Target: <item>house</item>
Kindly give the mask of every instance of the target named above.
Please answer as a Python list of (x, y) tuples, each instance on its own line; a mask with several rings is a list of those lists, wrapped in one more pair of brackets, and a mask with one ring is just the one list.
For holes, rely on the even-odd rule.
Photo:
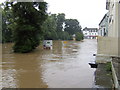
[(87, 39), (97, 39), (98, 35), (98, 29), (96, 28), (89, 28), (85, 27), (83, 30), (84, 38)]
[(107, 34), (106, 32), (107, 37), (98, 37), (98, 42), (97, 46), (98, 44), (98, 49), (97, 54), (99, 55), (114, 56), (120, 56), (120, 52), (118, 46), (120, 43), (118, 43), (120, 39), (120, 1), (118, 0), (106, 0), (106, 8), (108, 11), (107, 15), (105, 17), (107, 16), (108, 19), (105, 20), (108, 20), (108, 25), (105, 26), (105, 27), (107, 26), (108, 30)]
[(108, 16), (109, 18), (108, 13), (106, 13), (101, 21), (100, 20), (98, 32), (98, 36), (108, 36)]
[[(98, 48), (96, 60), (98, 63), (102, 61), (101, 60), (105, 62), (109, 62), (107, 61), (111, 62), (112, 69), (112, 73), (114, 85), (115, 89), (116, 89), (120, 90), (120, 72), (119, 74), (120, 70), (119, 68), (120, 62), (120, 47), (119, 49), (120, 41), (120, 0), (106, 0), (106, 8), (108, 11), (107, 15), (108, 17), (108, 22), (107, 24), (109, 25), (106, 25), (108, 29), (107, 35), (106, 37), (102, 36), (103, 37), (98, 37), (98, 45), (97, 43), (98, 47), (97, 45)], [(98, 58), (99, 57), (101, 58)]]

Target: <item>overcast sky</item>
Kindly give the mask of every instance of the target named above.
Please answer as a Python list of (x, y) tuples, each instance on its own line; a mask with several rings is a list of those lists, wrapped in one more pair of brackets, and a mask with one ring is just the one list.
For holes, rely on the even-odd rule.
[(98, 25), (101, 20), (107, 11), (106, 10), (106, 0), (45, 0), (48, 4), (48, 12), (54, 13), (58, 14), (56, 13), (65, 13), (67, 19), (68, 18), (76, 19), (81, 23), (79, 24), (83, 27), (82, 28), (86, 27), (95, 28), (93, 27), (97, 28), (96, 27), (98, 28)]
[[(105, 14), (107, 12), (105, 6), (106, 8), (106, 0), (43, 0), (46, 1), (48, 4), (48, 12), (51, 12), (53, 14), (61, 13), (65, 13), (66, 17), (66, 18), (71, 19), (69, 18), (73, 19), (77, 19), (80, 23), (80, 24), (82, 27), (82, 28), (86, 27), (93, 28), (98, 28), (98, 25), (101, 20)], [(2, 2), (5, 0), (0, 0), (0, 2)]]

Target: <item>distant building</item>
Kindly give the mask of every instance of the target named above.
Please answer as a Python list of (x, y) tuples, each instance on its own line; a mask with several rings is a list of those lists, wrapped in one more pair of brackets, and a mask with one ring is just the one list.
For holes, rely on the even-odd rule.
[(98, 29), (96, 28), (88, 28), (86, 27), (83, 29), (84, 39), (97, 39), (98, 35)]
[(108, 36), (108, 13), (106, 13), (101, 21), (100, 20), (98, 32), (98, 36)]

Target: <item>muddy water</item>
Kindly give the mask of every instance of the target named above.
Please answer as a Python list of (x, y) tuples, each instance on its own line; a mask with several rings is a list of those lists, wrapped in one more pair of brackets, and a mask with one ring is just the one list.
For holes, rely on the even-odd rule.
[(89, 88), (93, 87), (94, 81), (94, 73), (95, 69), (91, 69), (89, 65), (88, 64), (89, 61), (94, 61), (95, 59), (96, 58), (92, 55), (95, 53), (96, 53), (96, 40), (84, 40), (84, 42), (68, 41), (67, 42), (61, 41), (53, 41), (53, 49), (51, 50), (44, 50), (40, 45), (37, 49), (30, 53), (24, 54), (17, 54), (13, 53), (12, 49), (12, 45), (14, 44), (3, 44), (2, 51), (2, 87), (11, 88)]

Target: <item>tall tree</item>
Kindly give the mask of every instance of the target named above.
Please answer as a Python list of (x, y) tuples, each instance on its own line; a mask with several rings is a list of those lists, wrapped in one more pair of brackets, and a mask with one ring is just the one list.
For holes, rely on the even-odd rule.
[(43, 23), (47, 17), (47, 13), (46, 11), (47, 7), (47, 3), (45, 2), (17, 2), (16, 4), (12, 3), (12, 9), (16, 24), (14, 31), (14, 39), (15, 43), (13, 49), (14, 47), (14, 52), (20, 52), (24, 53), (29, 52), (36, 48), (39, 44), (41, 39), (42, 39), (43, 35), (43, 29), (42, 31), (41, 27)]
[[(71, 37), (68, 32), (66, 32), (62, 30), (63, 28), (62, 23), (61, 26), (61, 30), (57, 30), (57, 25), (58, 27), (57, 21), (60, 14), (58, 15), (54, 14), (50, 14), (52, 15), (49, 15), (47, 19), (44, 23), (42, 27), (43, 28), (45, 33), (44, 34), (44, 39), (51, 40), (49, 39), (55, 40), (59, 40), (57, 39), (64, 40), (70, 40), (71, 38)], [(62, 22), (63, 24), (63, 21)]]
[(50, 40), (53, 39), (51, 40), (56, 40), (58, 36), (57, 37), (56, 27), (57, 29), (57, 24), (56, 20), (57, 18), (56, 14), (52, 14), (51, 16), (50, 14), (44, 23), (42, 27), (44, 30), (44, 39)]
[(72, 35), (76, 33), (77, 32), (81, 32), (81, 27), (77, 19), (66, 19), (65, 22), (65, 31)]
[(3, 44), (5, 42), (12, 42), (13, 40), (13, 33), (12, 28), (13, 28), (15, 23), (14, 22), (14, 18), (12, 14), (12, 11), (10, 6), (10, 2), (5, 2), (1, 4), (1, 8), (3, 9), (2, 12), (2, 40)]
[(65, 14), (63, 13), (59, 13), (57, 16), (57, 31), (60, 32), (61, 32), (63, 28), (63, 24), (65, 21)]

